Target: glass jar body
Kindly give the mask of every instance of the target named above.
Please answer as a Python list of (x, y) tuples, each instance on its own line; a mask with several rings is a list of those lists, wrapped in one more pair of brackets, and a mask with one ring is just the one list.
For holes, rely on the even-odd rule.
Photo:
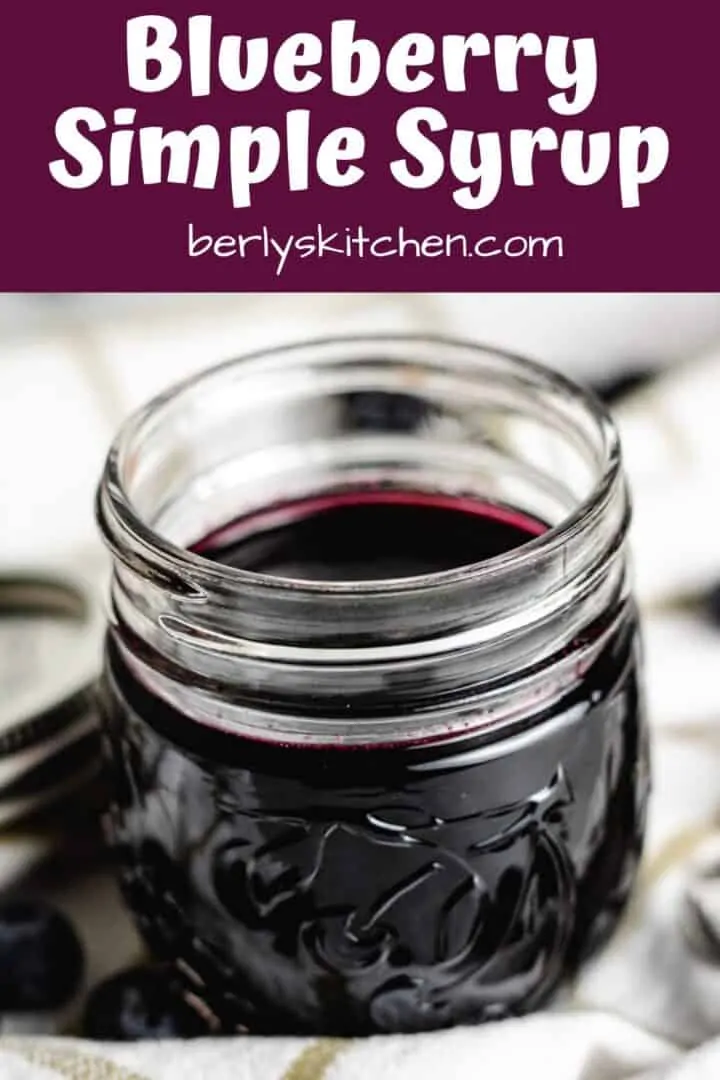
[[(522, 1013), (538, 1006), (611, 931), (630, 891), (641, 851), (648, 789), (647, 736), (642, 701), (638, 623), (627, 571), (628, 502), (612, 423), (583, 392), (533, 364), (463, 344), (373, 339), (321, 343), (229, 365), (198, 378), (152, 404), (123, 431), (109, 457), (98, 498), (99, 521), (115, 560), (102, 695), (110, 806), (109, 827), (125, 896), (153, 953), (176, 962), (223, 1030), (344, 1035), (429, 1029)], [(473, 563), (396, 578), (291, 580), (214, 561), (203, 539), (240, 535), (247, 551), (303, 508), (340, 501), (452, 506), (501, 523), (531, 523), (528, 541)], [(421, 547), (411, 529), (398, 549), (416, 557)], [(373, 552), (383, 555), (383, 534), (373, 537)]]
[(181, 717), (135, 682), (110, 640), (104, 682), (106, 743), (113, 793), (110, 828), (125, 896), (151, 949), (159, 956), (180, 961), (191, 982), (227, 1030), (348, 1034), (423, 1030), (526, 1012), (538, 1006), (612, 930), (631, 889), (641, 851), (648, 786), (647, 737), (639, 685), (637, 625), (630, 609), (574, 692), (520, 730), (493, 741), (478, 735), (402, 747), (336, 749), (269, 745), (207, 729)]

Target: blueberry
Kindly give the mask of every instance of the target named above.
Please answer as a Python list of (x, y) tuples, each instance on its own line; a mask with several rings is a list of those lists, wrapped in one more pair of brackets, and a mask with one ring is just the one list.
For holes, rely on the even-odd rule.
[(707, 617), (716, 627), (720, 627), (720, 582), (716, 582), (707, 591), (703, 599), (703, 607)]
[(209, 1021), (191, 1006), (184, 996), (177, 975), (170, 969), (150, 966), (132, 968), (110, 978), (96, 987), (89, 997), (86, 1005), (83, 1024), (83, 1034), (89, 1039), (119, 1041), (200, 1037), (212, 1033)]
[(34, 901), (11, 900), (0, 903), (0, 1012), (51, 1011), (67, 1003), (77, 991), (82, 980), (84, 965), (83, 950), (74, 929), (64, 916), (46, 904)]
[(432, 414), (432, 410), (426, 402), (412, 395), (394, 391), (390, 393), (382, 391), (358, 391), (348, 395), (345, 401), (346, 420), (351, 428), (358, 430), (408, 432), (416, 431)]
[(592, 389), (606, 405), (614, 406), (631, 393), (649, 384), (658, 372), (652, 367), (635, 365), (622, 369), (608, 379), (594, 381)]

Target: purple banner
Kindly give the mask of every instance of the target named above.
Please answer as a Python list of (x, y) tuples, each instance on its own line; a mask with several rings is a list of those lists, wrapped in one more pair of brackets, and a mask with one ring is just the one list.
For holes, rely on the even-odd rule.
[(7, 290), (404, 291), (718, 290), (715, 140), (709, 105), (715, 101), (716, 35), (714, 8), (704, 0), (687, 0), (670, 20), (657, 6), (601, 3), (445, 3), (423, 9), (385, 4), (303, 6), (176, 1), (153, 4), (70, 0), (62, 5), (15, 4), (5, 13), (2, 46), (4, 152), (2, 174), (3, 252), (0, 287)]

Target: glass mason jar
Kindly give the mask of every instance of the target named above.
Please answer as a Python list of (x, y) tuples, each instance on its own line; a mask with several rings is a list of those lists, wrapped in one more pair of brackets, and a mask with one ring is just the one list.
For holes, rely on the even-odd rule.
[[(352, 1034), (428, 1029), (521, 1013), (537, 1007), (611, 931), (632, 887), (642, 844), (649, 779), (637, 622), (627, 568), (628, 499), (615, 430), (599, 403), (565, 379), (527, 361), (472, 345), (435, 338), (359, 338), (309, 343), (241, 359), (202, 374), (159, 397), (127, 422), (110, 451), (98, 496), (98, 519), (114, 564), (102, 694), (106, 750), (112, 794), (109, 823), (124, 895), (153, 953), (176, 963), (223, 1030)], [(316, 521), (330, 508), (340, 523), (323, 549)], [(455, 553), (458, 515), (473, 526)], [(280, 535), (285, 556), (267, 556)], [(300, 569), (283, 570), (301, 552)]]

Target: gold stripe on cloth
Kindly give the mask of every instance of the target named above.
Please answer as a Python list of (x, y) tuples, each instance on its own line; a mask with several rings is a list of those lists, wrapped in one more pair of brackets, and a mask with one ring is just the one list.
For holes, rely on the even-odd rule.
[(282, 1075), (282, 1080), (323, 1080), (329, 1068), (335, 1061), (341, 1052), (351, 1044), (349, 1040), (328, 1038), (322, 1038), (305, 1047), (298, 1057), (291, 1064)]
[(0, 1041), (0, 1053), (10, 1053), (32, 1065), (36, 1065), (54, 1073), (65, 1080), (149, 1080), (136, 1072), (128, 1070), (104, 1058), (78, 1051), (71, 1047), (62, 1046), (55, 1043), (42, 1043), (29, 1039), (2, 1037)]

